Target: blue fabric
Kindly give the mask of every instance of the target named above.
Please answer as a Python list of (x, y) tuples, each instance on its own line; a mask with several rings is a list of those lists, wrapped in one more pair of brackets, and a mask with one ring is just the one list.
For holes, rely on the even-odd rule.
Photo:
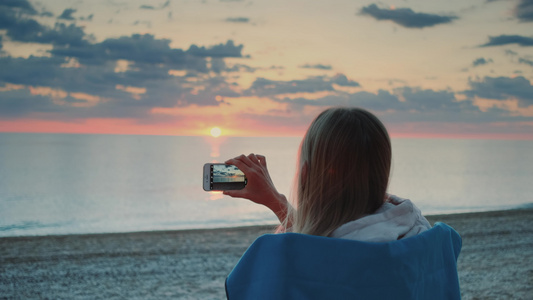
[(292, 233), (263, 235), (252, 244), (226, 279), (226, 292), (229, 300), (242, 299), (460, 299), (460, 291), (456, 263), (462, 244), (461, 237), (454, 229), (443, 223), (436, 223), (434, 227), (413, 237), (386, 243), (373, 243)]

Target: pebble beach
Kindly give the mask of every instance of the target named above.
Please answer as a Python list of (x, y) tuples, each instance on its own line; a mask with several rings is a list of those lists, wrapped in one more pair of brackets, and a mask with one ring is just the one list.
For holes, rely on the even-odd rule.
[[(10, 237), (0, 238), (0, 299), (225, 299), (224, 280), (247, 248), (259, 235), (273, 232), (274, 226), (247, 227), (194, 230), (80, 235), (21, 237)], [(462, 299), (533, 299), (533, 208), (515, 210), (428, 216), (429, 223), (444, 222), (456, 229), (463, 238), (463, 246), (458, 263)]]

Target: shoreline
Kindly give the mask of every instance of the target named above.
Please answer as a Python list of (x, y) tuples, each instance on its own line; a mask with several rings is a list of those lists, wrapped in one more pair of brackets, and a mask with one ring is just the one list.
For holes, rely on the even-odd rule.
[[(96, 299), (103, 298), (156, 299), (173, 297), (183, 299), (225, 299), (224, 280), (247, 247), (261, 234), (273, 232), (276, 226), (264, 225), (207, 229), (195, 229), (117, 233), (34, 236), (0, 237), (0, 299), (38, 298), (71, 299), (87, 298)], [(463, 246), (458, 262), (459, 275), (463, 299), (525, 299), (533, 293), (533, 207), (507, 210), (435, 215), (426, 216), (430, 223), (443, 222), (455, 228), (463, 238)]]
[[(8, 236), (0, 236), (0, 239), (23, 238), (59, 237), (70, 236), (82, 237), (85, 236), (97, 236), (135, 234), (147, 234), (151, 233), (155, 234), (172, 233), (191, 233), (196, 232), (198, 233), (210, 231), (224, 231), (228, 230), (232, 231), (245, 230), (251, 230), (255, 229), (260, 230), (268, 228), (276, 228), (277, 224), (260, 224), (258, 225), (247, 225), (237, 226), (217, 227), (197, 228), (175, 229), (171, 229), (136, 231), (112, 232), (88, 233), (78, 233), (56, 234), (34, 235)], [(458, 218), (468, 217), (470, 215), (476, 215), (483, 214), (497, 216), (507, 212), (515, 212), (533, 210), (533, 202), (521, 205), (517, 207), (513, 207), (506, 209), (465, 212), (459, 212), (435, 214), (424, 215), (431, 224), (435, 223), (430, 220), (444, 219), (451, 220)]]

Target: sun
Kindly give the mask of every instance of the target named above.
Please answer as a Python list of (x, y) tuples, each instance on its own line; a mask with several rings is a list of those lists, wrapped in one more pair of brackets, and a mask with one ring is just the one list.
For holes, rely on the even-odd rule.
[(220, 136), (222, 132), (220, 128), (218, 127), (215, 127), (211, 128), (210, 132), (211, 136), (215, 137), (215, 138)]

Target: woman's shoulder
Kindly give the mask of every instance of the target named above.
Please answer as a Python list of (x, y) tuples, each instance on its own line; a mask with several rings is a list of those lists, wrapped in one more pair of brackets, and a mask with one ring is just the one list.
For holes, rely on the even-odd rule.
[(430, 224), (422, 215), (420, 210), (408, 199), (399, 197), (391, 194), (387, 194), (386, 201), (375, 213), (344, 224), (335, 230), (330, 236), (334, 237), (373, 242), (384, 242), (396, 240), (406, 237), (412, 236), (431, 228)]

